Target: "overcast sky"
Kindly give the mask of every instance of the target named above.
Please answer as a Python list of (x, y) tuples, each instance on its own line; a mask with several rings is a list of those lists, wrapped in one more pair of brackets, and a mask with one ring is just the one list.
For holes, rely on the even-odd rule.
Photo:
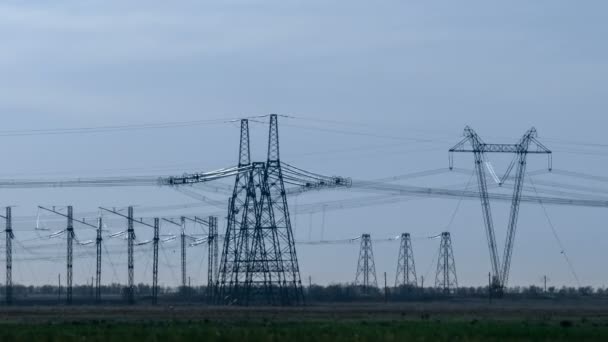
[[(2, 160), (0, 178), (63, 178), (102, 175), (163, 175), (227, 167), (237, 163), (238, 125), (229, 119), (275, 113), (292, 116), (280, 119), (282, 160), (310, 171), (367, 180), (447, 167), (447, 150), (461, 139), (464, 125), (471, 125), (488, 142), (515, 143), (531, 125), (538, 129), (539, 139), (554, 151), (555, 168), (603, 176), (608, 164), (607, 124), (608, 28), (605, 1), (514, 1), (502, 3), (483, 1), (199, 1), (7, 1), (0, 4), (0, 97)], [(452, 232), (460, 285), (483, 285), (490, 267), (479, 200), (421, 199), (384, 205), (293, 216), (297, 240), (342, 239), (369, 233), (381, 240), (407, 231), (412, 234), (417, 269), (427, 285), (432, 283), (439, 241), (425, 238), (447, 229)], [(523, 204), (510, 277), (512, 285), (539, 284), (546, 273), (552, 285), (576, 285), (575, 271), (582, 285), (604, 286), (607, 278), (606, 209), (557, 207)], [(56, 246), (32, 255), (41, 243), (33, 229), (38, 205), (74, 205), (76, 214), (93, 212), (100, 205), (120, 207), (125, 205), (154, 206), (193, 203), (197, 201), (163, 188), (93, 189), (2, 190), (0, 205), (16, 205), (14, 216), (18, 216), (15, 279), (22, 283), (55, 282), (58, 273), (64, 273), (62, 240)], [(358, 244), (324, 246), (298, 246), (302, 277), (321, 283), (354, 281)], [(221, 119), (213, 123), (177, 127), (78, 134), (39, 135), (32, 130), (176, 122)], [(378, 279), (386, 271), (392, 284), (397, 261), (398, 243), (375, 244)], [(293, 212), (302, 204), (375, 195), (354, 190), (306, 194), (290, 201)], [(464, 187), (471, 175), (446, 172), (437, 176), (407, 180), (410, 185)], [(177, 245), (168, 244), (161, 265), (162, 284), (177, 285), (178, 265)], [(126, 255), (113, 254), (114, 264), (104, 263), (104, 282), (126, 282)], [(263, 161), (267, 130), (265, 118), (251, 124), (254, 159)], [(608, 189), (608, 185), (550, 174), (536, 175), (533, 180)], [(204, 282), (204, 248), (190, 250), (189, 265), (194, 282)], [(137, 282), (151, 282), (150, 253), (141, 252), (136, 260)], [(501, 250), (509, 204), (495, 204), (494, 220)], [(91, 281), (93, 257), (76, 259), (75, 282)], [(182, 213), (202, 215), (219, 214), (223, 231), (225, 209), (203, 206), (185, 209)], [(529, 171), (543, 170), (547, 160), (530, 155)], [(472, 156), (457, 155), (457, 167), (472, 170)], [(505, 169), (508, 158), (490, 156), (498, 174)], [(205, 195), (225, 201), (226, 196), (210, 186)], [(93, 232), (77, 226), (81, 239), (93, 238)], [(28, 130), (26, 135), (6, 134), (14, 130)], [(119, 231), (124, 223), (117, 221), (111, 231)], [(151, 232), (140, 227), (143, 241)], [(52, 253), (58, 260), (40, 261)], [(119, 249), (123, 241), (108, 241)], [(60, 230), (62, 223), (54, 223), (51, 230)]]

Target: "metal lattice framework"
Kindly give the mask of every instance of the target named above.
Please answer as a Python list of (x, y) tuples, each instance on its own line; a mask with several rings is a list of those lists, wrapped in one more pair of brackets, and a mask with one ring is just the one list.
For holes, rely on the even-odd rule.
[(435, 287), (440, 288), (446, 293), (452, 293), (457, 289), (458, 285), (455, 262), (452, 245), (451, 236), (449, 232), (443, 232), (441, 235), (441, 239), (435, 281)]
[(365, 292), (371, 287), (377, 287), (377, 281), (374, 258), (372, 246), (372, 242), (370, 234), (363, 234), (361, 237), (360, 251), (357, 266), (355, 281), (355, 285), (362, 286)]
[[(522, 192), (528, 154), (548, 154), (548, 169), (552, 168), (552, 152), (537, 140), (536, 128), (532, 128), (525, 133), (517, 144), (486, 144), (474, 130), (467, 126), (464, 131), (465, 138), (449, 150), (450, 156), (450, 169), (453, 169), (453, 153), (458, 152), (474, 153), (475, 167), (479, 189), (479, 196), (481, 200), (483, 217), (486, 229), (486, 233), (490, 254), (490, 260), (492, 271), (492, 280), (495, 291), (500, 292), (507, 285), (513, 249), (520, 204), (522, 197)], [(486, 153), (514, 153), (515, 157), (509, 165), (503, 177), (498, 181), (501, 185), (509, 176), (512, 170), (516, 168), (515, 180), (511, 202), (511, 206), (505, 244), (501, 266), (496, 241), (485, 170), (488, 165)], [(466, 147), (469, 142), (470, 148)]]
[(417, 279), (411, 238), (409, 233), (402, 233), (400, 239), (400, 246), (397, 267), (395, 283), (395, 287), (406, 286), (410, 286), (417, 287)]
[(6, 297), (6, 304), (11, 306), (13, 299), (12, 271), (12, 241), (14, 237), (12, 226), (12, 207), (6, 207), (6, 216), (3, 217), (6, 222), (5, 237), (6, 241), (6, 285), (5, 283), (6, 291), (5, 293)]

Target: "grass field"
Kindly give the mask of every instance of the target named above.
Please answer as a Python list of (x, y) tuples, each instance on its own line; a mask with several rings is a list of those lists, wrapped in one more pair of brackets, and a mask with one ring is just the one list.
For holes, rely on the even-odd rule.
[(125, 306), (25, 307), (0, 308), (0, 341), (189, 341), (193, 340), (210, 341), (471, 341), (569, 341), (608, 341), (608, 307), (602, 302), (572, 303), (538, 302), (506, 302), (490, 305), (480, 302), (376, 304), (345, 304), (310, 306), (303, 308), (251, 308), (188, 306), (129, 307)]

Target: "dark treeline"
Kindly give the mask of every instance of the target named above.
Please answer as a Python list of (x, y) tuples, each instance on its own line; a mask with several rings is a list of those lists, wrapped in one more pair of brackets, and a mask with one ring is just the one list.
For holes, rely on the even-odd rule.
[[(393, 302), (402, 301), (429, 300), (455, 298), (488, 298), (488, 287), (461, 287), (448, 293), (440, 288), (427, 287), (423, 288), (406, 286), (402, 287), (388, 287), (386, 293), (384, 288), (354, 286), (350, 284), (334, 284), (326, 286), (314, 285), (304, 288), (306, 301), (310, 303), (319, 302), (367, 302), (388, 300)], [(608, 298), (608, 288), (578, 287), (547, 287), (546, 292), (543, 288), (536, 286), (518, 286), (505, 289), (504, 299), (549, 299)], [(54, 298), (65, 298), (67, 288), (54, 285), (33, 286), (13, 285), (13, 294), (15, 299)], [(187, 299), (192, 301), (203, 302), (208, 300), (210, 294), (205, 286), (197, 287), (159, 287), (159, 297), (167, 299)], [(101, 292), (102, 298), (124, 299), (127, 292), (126, 286), (120, 284), (102, 285)], [(73, 298), (92, 299), (95, 295), (95, 289), (90, 285), (78, 285), (73, 287)], [(138, 284), (135, 288), (135, 297), (141, 299), (151, 298), (152, 294), (152, 286), (145, 284)], [(5, 287), (0, 285), (0, 294), (3, 298), (5, 294)]]

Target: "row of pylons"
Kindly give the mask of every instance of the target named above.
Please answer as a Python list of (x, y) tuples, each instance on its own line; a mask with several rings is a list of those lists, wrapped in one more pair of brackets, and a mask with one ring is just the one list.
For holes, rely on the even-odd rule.
[[(435, 288), (440, 288), (446, 293), (452, 293), (457, 289), (458, 285), (451, 236), (449, 232), (444, 232), (440, 234), (441, 240), (439, 249), (435, 279)], [(395, 281), (395, 288), (405, 287), (417, 288), (419, 283), (417, 278), (411, 237), (409, 233), (402, 233), (400, 239), (400, 244)], [(378, 286), (374, 260), (371, 236), (370, 234), (363, 234), (361, 237), (360, 249), (355, 280), (355, 285), (361, 286), (364, 290)]]

